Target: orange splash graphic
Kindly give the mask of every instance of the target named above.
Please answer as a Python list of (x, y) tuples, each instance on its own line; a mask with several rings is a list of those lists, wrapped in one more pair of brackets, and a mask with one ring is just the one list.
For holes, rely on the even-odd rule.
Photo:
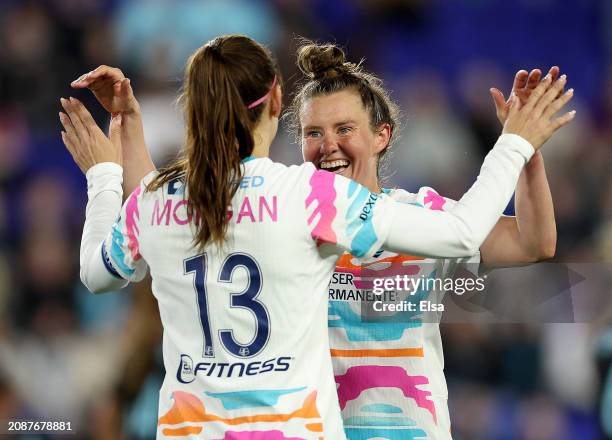
[(355, 349), (351, 350), (331, 349), (331, 357), (379, 357), (383, 358), (400, 357), (424, 357), (424, 353), (423, 348), (419, 347), (417, 348), (389, 349)]
[(196, 427), (186, 426), (188, 427), (176, 428), (178, 429), (167, 428), (163, 430), (163, 434), (167, 436), (180, 436), (195, 435), (200, 434), (203, 428), (201, 427)]
[(306, 424), (306, 428), (311, 431), (316, 432), (322, 432), (323, 430), (323, 425), (320, 423), (308, 423), (310, 424)]
[(302, 407), (290, 413), (284, 414), (261, 414), (231, 418), (225, 418), (206, 412), (203, 402), (197, 397), (192, 394), (181, 391), (175, 391), (173, 394), (174, 403), (170, 410), (164, 415), (159, 418), (158, 425), (173, 425), (185, 423), (221, 422), (230, 425), (238, 425), (248, 423), (269, 422), (285, 422), (292, 419), (299, 418), (304, 418), (308, 419), (321, 418), (316, 406), (317, 391), (311, 392), (305, 399)]

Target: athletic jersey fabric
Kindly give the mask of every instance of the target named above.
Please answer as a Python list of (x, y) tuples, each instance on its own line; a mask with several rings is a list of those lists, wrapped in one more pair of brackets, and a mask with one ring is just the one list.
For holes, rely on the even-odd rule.
[(355, 183), (307, 166), (289, 168), (266, 159), (254, 159), (245, 163), (245, 174), (229, 211), (230, 227), (225, 250), (211, 245), (202, 251), (192, 249), (194, 226), (200, 219), (190, 217), (181, 181), (172, 181), (156, 192), (146, 192), (144, 187), (153, 174), (128, 198), (121, 216), (101, 250), (109, 270), (124, 279), (138, 280), (150, 267), (153, 292), (157, 299), (164, 329), (163, 350), (167, 375), (160, 392), (158, 436), (163, 439), (190, 433), (195, 438), (319, 438), (344, 438), (327, 343), (327, 299), (324, 292), (341, 248), (369, 256), (382, 245), (387, 232), (379, 219), (393, 215), (389, 199), (379, 198)]
[[(447, 440), (451, 438), (442, 346), (438, 322), (441, 311), (419, 312), (399, 311), (386, 318), (384, 322), (369, 322), (361, 318), (361, 301), (372, 299), (371, 278), (400, 276), (442, 278), (452, 277), (454, 269), (459, 262), (480, 263), (479, 253), (472, 257), (451, 259), (435, 259), (404, 255), (385, 251), (363, 260), (346, 253), (341, 257), (328, 287), (329, 303), (329, 331), (332, 360), (347, 439), (391, 438)], [(433, 210), (450, 210), (455, 202), (441, 196), (433, 188), (423, 187), (416, 194), (397, 189), (388, 192), (395, 201), (416, 205)], [(407, 299), (417, 304), (422, 300), (440, 304), (444, 291), (420, 289), (412, 295), (407, 292), (396, 292), (402, 300)]]
[(463, 255), (483, 241), (511, 196), (522, 167), (533, 153), (533, 147), (520, 137), (504, 135), (485, 161), (478, 181), (449, 214), (395, 202), (390, 196), (373, 194), (354, 181), (317, 169), (311, 164), (289, 167), (261, 158), (244, 162), (244, 176), (230, 208), (228, 232), (224, 246), (208, 245), (200, 252), (192, 247), (198, 216), (189, 212), (181, 180), (175, 180), (154, 191), (144, 190), (155, 174), (148, 175), (120, 209), (122, 168), (114, 163), (97, 164), (87, 172), (89, 198), (81, 248), (81, 278), (90, 291), (99, 292), (118, 288), (143, 277), (149, 267), (164, 329), (163, 351), (166, 376), (160, 392), (158, 438), (252, 439), (345, 438), (329, 352), (326, 288), (339, 256), (345, 251), (361, 258), (369, 258), (383, 246), (405, 252)]

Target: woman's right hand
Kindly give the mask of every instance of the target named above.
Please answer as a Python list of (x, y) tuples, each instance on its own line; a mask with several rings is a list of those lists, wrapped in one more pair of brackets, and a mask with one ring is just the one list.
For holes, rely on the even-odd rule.
[(103, 107), (110, 113), (114, 115), (121, 113), (125, 115), (139, 111), (140, 107), (134, 95), (130, 84), (130, 80), (126, 78), (120, 69), (104, 65), (102, 65), (94, 70), (83, 75), (71, 83), (71, 86), (76, 89), (89, 88), (93, 93)]
[(513, 101), (502, 132), (516, 134), (529, 141), (536, 151), (551, 137), (554, 132), (571, 121), (577, 113), (573, 110), (555, 118), (554, 115), (564, 107), (573, 97), (573, 88), (563, 93), (567, 78), (563, 75), (553, 83), (551, 74), (548, 74), (533, 91), (525, 104), (521, 105), (520, 101), (516, 96), (512, 97)]

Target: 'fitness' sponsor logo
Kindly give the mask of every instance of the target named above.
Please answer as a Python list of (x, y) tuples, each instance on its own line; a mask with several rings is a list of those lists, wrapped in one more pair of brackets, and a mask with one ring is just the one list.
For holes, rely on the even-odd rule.
[(177, 372), (177, 380), (182, 383), (187, 384), (193, 382), (198, 374), (210, 377), (228, 378), (233, 377), (251, 376), (266, 373), (271, 371), (280, 372), (288, 371), (293, 358), (289, 357), (283, 357), (273, 358), (263, 361), (226, 363), (220, 362), (199, 362), (194, 365), (192, 358), (188, 355), (182, 353)]

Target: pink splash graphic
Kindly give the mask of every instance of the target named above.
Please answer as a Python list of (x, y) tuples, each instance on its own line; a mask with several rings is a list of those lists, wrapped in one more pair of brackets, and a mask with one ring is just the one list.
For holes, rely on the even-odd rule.
[(427, 194), (424, 199), (425, 206), (431, 202), (429, 209), (442, 211), (446, 201), (445, 199), (433, 190), (427, 190)]
[(138, 198), (141, 192), (141, 186), (138, 186), (132, 193), (129, 198), (126, 205), (126, 223), (128, 239), (128, 247), (130, 250), (133, 261), (137, 261), (142, 257), (139, 253), (139, 245), (137, 235), (140, 233), (136, 221), (139, 219)]
[(334, 186), (335, 175), (329, 172), (317, 170), (313, 174), (309, 182), (311, 187), (311, 191), (305, 202), (307, 209), (313, 202), (317, 201), (317, 206), (308, 220), (308, 224), (311, 225), (318, 214), (321, 216), (311, 232), (311, 236), (319, 243), (324, 242), (333, 244), (337, 243), (336, 235), (332, 228), (332, 224), (337, 212), (335, 205), (336, 193)]
[(226, 431), (223, 440), (306, 440), (301, 438), (295, 437), (285, 437), (281, 431), (277, 430), (272, 430), (268, 431), (244, 431), (240, 432), (232, 431)]
[(403, 368), (394, 366), (355, 366), (348, 369), (344, 375), (335, 376), (336, 381), (339, 386), (337, 390), (341, 409), (345, 408), (348, 401), (356, 399), (363, 391), (374, 388), (388, 387), (401, 389), (405, 397), (414, 399), (418, 406), (429, 411), (432, 415), (435, 423), (437, 423), (436, 413), (434, 403), (429, 399), (431, 392), (417, 388), (418, 385), (422, 385), (429, 384), (428, 378), (424, 376), (410, 376)]

